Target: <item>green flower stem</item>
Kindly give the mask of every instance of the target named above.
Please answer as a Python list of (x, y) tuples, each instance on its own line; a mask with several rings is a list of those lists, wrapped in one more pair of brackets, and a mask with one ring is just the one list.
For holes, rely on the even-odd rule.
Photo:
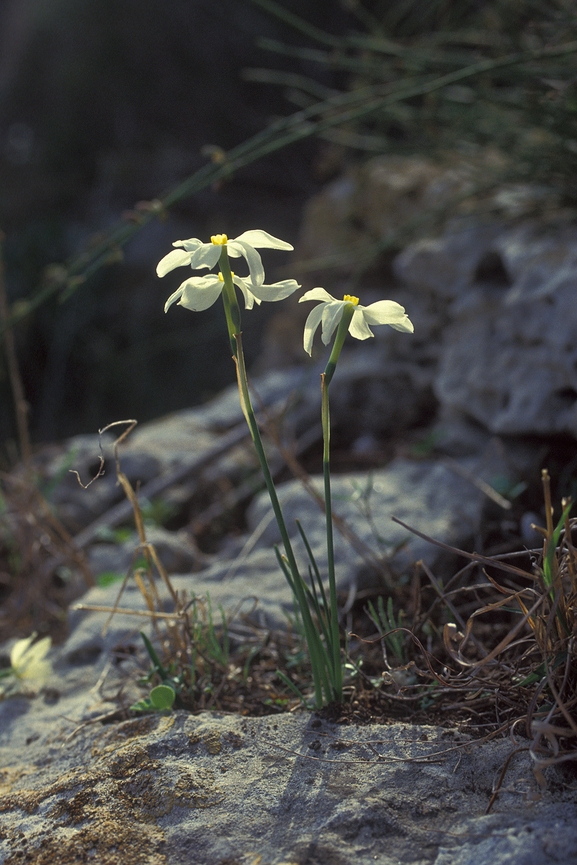
[(330, 464), (330, 423), (329, 384), (334, 374), (340, 353), (356, 306), (351, 303), (344, 307), (331, 353), (325, 371), (321, 376), (323, 451), (323, 468), (328, 571), (330, 608), (329, 615), (330, 643), (333, 671), (333, 683), (335, 690), (335, 698), (340, 701), (342, 697), (343, 674), (341, 661), (334, 550)]
[(231, 269), (226, 246), (224, 244), (219, 260), (219, 267), (224, 281), (224, 285), (222, 295), (225, 313), (233, 357), (236, 357), (237, 351), (236, 335), (241, 333), (241, 315), (234, 286)]
[(341, 319), (339, 323), (336, 335), (328, 362), (325, 369), (324, 373), (327, 389), (332, 379), (348, 330), (355, 309), (355, 305), (351, 303), (347, 303), (344, 307)]
[(329, 650), (332, 656), (333, 680), (335, 691), (335, 699), (340, 702), (342, 698), (343, 673), (341, 660), (336, 581), (334, 557), (334, 547), (330, 467), (330, 416), (328, 386), (326, 373), (322, 373), (321, 378), (322, 409), (323, 451), (323, 466), (327, 554), (329, 589), (329, 609), (327, 613), (327, 625), (330, 633)]
[(289, 582), (294, 593), (300, 611), (311, 660), (316, 705), (320, 707), (326, 702), (336, 698), (336, 690), (331, 681), (331, 664), (311, 616), (304, 583), (299, 571), (282, 510), (268, 463), (250, 396), (241, 336), (239, 332), (235, 335), (236, 345), (235, 358), (241, 406), (245, 416), (263, 473), (267, 489), (284, 548), (286, 563), (291, 578)]
[(290, 584), (301, 612), (305, 637), (310, 653), (316, 704), (319, 707), (335, 698), (337, 694), (331, 673), (332, 664), (311, 615), (306, 593), (306, 587), (300, 574), (268, 462), (251, 400), (242, 343), (240, 310), (238, 304), (226, 247), (223, 247), (219, 262), (224, 284), (222, 294), (229, 335), (234, 359), (236, 366), (241, 408), (247, 422), (264, 477), (268, 493), (283, 543)]

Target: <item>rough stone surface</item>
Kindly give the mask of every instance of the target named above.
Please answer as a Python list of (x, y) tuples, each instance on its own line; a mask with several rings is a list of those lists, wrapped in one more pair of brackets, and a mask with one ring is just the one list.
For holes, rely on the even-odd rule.
[(252, 719), (215, 713), (152, 715), (104, 724), (97, 717), (114, 707), (102, 694), (114, 688), (117, 671), (96, 690), (97, 670), (92, 662), (72, 666), (67, 646), (60, 649), (53, 689), (35, 698), (15, 697), (0, 704), (0, 809), (2, 813), (0, 860), (4, 865), (68, 865), (90, 861), (105, 865), (161, 865), (231, 863), (278, 865), (282, 863), (364, 863), (430, 865), (548, 865), (577, 862), (574, 827), (577, 814), (576, 793), (562, 773), (548, 769), (549, 789), (541, 791), (532, 776), (530, 762), (524, 751), (512, 758), (502, 791), (489, 815), (485, 814), (495, 781), (513, 746), (507, 739), (479, 745), (453, 729), (395, 724), (388, 726), (338, 727), (307, 713)]
[[(407, 571), (415, 561), (422, 559), (434, 569), (444, 558), (440, 549), (413, 535), (392, 520), (392, 515), (443, 543), (460, 546), (473, 536), (479, 524), (485, 497), (471, 483), (440, 462), (416, 461), (397, 459), (384, 469), (368, 473), (335, 476), (331, 483), (333, 510), (355, 534), (352, 540), (337, 528), (334, 534), (337, 571), (343, 589), (356, 580), (367, 557), (362, 555), (363, 548), (376, 560), (388, 560), (397, 572)], [(303, 562), (306, 554), (299, 537), (296, 520), (301, 522), (319, 565), (326, 567), (326, 537), (324, 516), (318, 505), (297, 480), (282, 485), (278, 491), (290, 536), (295, 539)], [(267, 498), (263, 492), (251, 505), (249, 511), (249, 526), (260, 535), (255, 543), (259, 546), (280, 543), (280, 537)], [(318, 494), (322, 494), (322, 479), (314, 478), (313, 485)]]
[(425, 289), (445, 299), (453, 299), (469, 289), (475, 278), (476, 273), (483, 259), (489, 254), (501, 228), (499, 225), (472, 222), (464, 227), (457, 224), (454, 228), (450, 228), (440, 237), (423, 238), (409, 245), (395, 258), (394, 265), (395, 274), (402, 282)]
[(443, 411), (458, 411), (480, 423), (492, 434), (524, 436), (577, 435), (577, 356), (576, 352), (577, 318), (574, 297), (577, 280), (577, 231), (565, 225), (539, 223), (533, 220), (512, 227), (497, 223), (470, 223), (464, 229), (451, 224), (440, 237), (422, 239), (408, 246), (394, 261), (396, 275), (417, 293), (425, 292), (437, 298), (442, 334), (438, 365), (432, 372), (432, 387)]
[[(190, 535), (185, 529), (177, 531), (168, 531), (160, 527), (149, 527), (146, 530), (147, 541), (153, 544), (163, 567), (170, 573), (181, 573), (199, 568), (203, 560), (190, 540)], [(93, 573), (97, 576), (107, 573), (125, 573), (138, 556), (138, 537), (135, 530), (128, 539), (121, 543), (95, 543), (90, 546), (88, 553), (88, 562)]]
[(504, 270), (510, 278), (510, 284), (473, 284), (454, 304), (452, 322), (444, 333), (440, 365), (434, 383), (435, 394), (443, 405), (458, 409), (483, 424), (491, 433), (507, 435), (577, 435), (577, 312), (574, 301), (577, 278), (577, 234), (565, 232), (553, 233), (527, 226), (502, 235), (493, 248), (494, 255), (500, 254)]
[[(446, 544), (464, 547), (477, 530), (484, 503), (484, 496), (474, 485), (442, 463), (398, 459), (382, 471), (336, 476), (332, 484), (334, 512), (345, 522), (344, 533), (336, 529), (334, 534), (337, 581), (341, 591), (353, 586), (381, 584), (383, 576), (410, 572), (415, 561), (422, 559), (441, 577), (453, 562), (441, 549), (418, 538), (391, 520), (393, 515)], [(212, 603), (231, 610), (243, 601), (247, 610), (255, 596), (259, 601), (253, 616), (260, 625), (284, 628), (293, 606), (292, 594), (279, 568), (273, 547), (280, 539), (267, 495), (262, 493), (248, 509), (248, 533), (230, 545), (227, 553), (195, 560), (189, 546), (176, 534), (156, 529), (149, 531), (149, 540), (156, 545), (162, 562), (168, 569), (175, 589), (202, 596), (210, 595)], [(295, 520), (301, 521), (322, 573), (326, 572), (326, 534), (324, 513), (299, 481), (281, 484), (278, 489), (290, 536), (303, 574), (308, 572), (308, 559)], [(89, 551), (96, 572), (125, 572), (135, 557), (138, 546), (135, 538), (116, 547), (112, 544), (94, 544)], [(82, 625), (71, 637), (77, 651), (84, 645), (105, 647), (120, 639), (115, 618), (112, 631), (104, 642), (102, 637), (81, 637)], [(112, 605), (119, 586), (91, 589), (83, 599), (89, 604)], [(133, 582), (129, 580), (120, 606), (143, 608), (143, 601)], [(160, 586), (160, 594), (170, 610), (170, 595)], [(323, 489), (321, 479), (312, 478), (313, 488), (319, 492)], [(196, 565), (194, 573), (189, 573), (191, 561)]]
[[(239, 445), (229, 448), (211, 464), (205, 460), (235, 426), (242, 426), (242, 435), (249, 439), (238, 398), (237, 385), (225, 389), (218, 397), (204, 405), (190, 409), (185, 409), (136, 427), (119, 448), (121, 468), (134, 488), (144, 489), (147, 483), (190, 466), (193, 481), (211, 482), (223, 477), (233, 484), (255, 466), (254, 452), (239, 440)], [(43, 478), (44, 494), (57, 508), (60, 519), (75, 535), (125, 497), (116, 479), (113, 442), (127, 427), (121, 426), (105, 434), (76, 436), (59, 445), (53, 445), (40, 452), (36, 459), (38, 468)], [(306, 413), (300, 425), (317, 422), (320, 409), (320, 394), (317, 374), (313, 389), (309, 371), (294, 368), (266, 373), (255, 381), (255, 403), (273, 412), (290, 399)], [(101, 456), (104, 460), (104, 474), (88, 485), (99, 469)], [(79, 483), (76, 471), (84, 487)]]
[[(364, 346), (356, 351), (365, 364), (365, 381), (360, 377), (339, 395), (354, 422), (360, 417), (371, 435), (388, 435), (387, 421), (397, 413), (401, 429), (433, 421), (436, 415), (459, 422), (457, 414), (481, 424), (489, 434), (503, 436), (577, 436), (577, 311), (573, 302), (577, 280), (577, 231), (545, 189), (529, 185), (509, 185), (485, 197), (463, 200), (476, 174), (492, 170), (490, 154), (485, 165), (456, 155), (451, 167), (436, 165), (425, 159), (378, 156), (330, 183), (310, 204), (305, 215), (299, 252), (305, 261), (332, 256), (340, 265), (338, 272), (327, 270), (325, 284), (335, 294), (360, 293), (363, 304), (386, 296), (403, 304), (415, 324), (415, 335), (382, 333), (388, 328), (377, 329), (372, 358)], [(439, 223), (418, 239), (405, 246), (392, 260), (392, 273), (380, 259), (357, 288), (354, 264), (361, 250), (377, 243), (403, 246), (402, 229), (411, 225), (418, 213), (439, 207)], [(276, 335), (296, 343), (297, 335), (285, 323)], [(296, 332), (302, 324), (295, 306)], [(367, 380), (376, 369), (374, 388)], [(361, 410), (359, 393), (365, 398)]]
[[(333, 484), (334, 511), (345, 520), (349, 536), (335, 532), (339, 582), (344, 589), (356, 582), (370, 560), (374, 579), (374, 561), (388, 560), (395, 571), (406, 570), (421, 557), (433, 567), (443, 563), (438, 549), (421, 541), (391, 521), (393, 515), (444, 543), (462, 546), (478, 529), (485, 499), (478, 489), (442, 462), (399, 460), (378, 471), (335, 476)], [(146, 483), (170, 477), (172, 472), (196, 465), (188, 478), (171, 486), (160, 498), (186, 513), (198, 490), (223, 483), (232, 488), (257, 468), (250, 442), (240, 442), (207, 466), (205, 457), (237, 425), (245, 432), (236, 388), (230, 388), (209, 405), (176, 413), (136, 429), (119, 450), (121, 467), (139, 493), (142, 507), (147, 506)], [(186, 529), (174, 531), (147, 525), (147, 537), (155, 546), (165, 568), (174, 575), (201, 571), (193, 578), (201, 593), (208, 590), (223, 603), (236, 593), (236, 599), (255, 593), (250, 572), (277, 572), (272, 545), (279, 541), (267, 496), (263, 494), (249, 510), (249, 537), (238, 541), (234, 561), (228, 554), (213, 556), (199, 554)], [(72, 532), (86, 527), (123, 499), (115, 476), (110, 434), (99, 443), (97, 436), (85, 436), (69, 441), (55, 455), (51, 450), (44, 459), (45, 483), (64, 523)], [(352, 395), (366, 394), (365, 421), (361, 405), (356, 413), (359, 424), (353, 447), (361, 453), (406, 406), (406, 421), (416, 418), (411, 387), (384, 388), (370, 359), (372, 350), (344, 357), (339, 386), (334, 388), (333, 427), (338, 429), (350, 415)], [(279, 406), (292, 400), (297, 406), (288, 423), (305, 434), (319, 419), (318, 381), (302, 370), (272, 371), (257, 379), (255, 390), (263, 405)], [(325, 529), (322, 511), (299, 481), (282, 485), (280, 492), (291, 537), (297, 538), (297, 554), (307, 571), (306, 555), (295, 525), (300, 518), (321, 566), (325, 561)], [(118, 538), (106, 523), (95, 531), (87, 546), (88, 561), (95, 575), (126, 572), (137, 556), (137, 534)], [(262, 575), (269, 589), (259, 591), (268, 614), (278, 623), (279, 612), (290, 607), (291, 598), (281, 582), (281, 596), (271, 577)], [(106, 458), (105, 474), (84, 490), (69, 469), (73, 465), (85, 483), (94, 475), (101, 451)], [(463, 468), (477, 472), (478, 459), (464, 459)], [(490, 482), (495, 471), (484, 467), (478, 473)], [(422, 394), (428, 389), (426, 373), (421, 375)], [(387, 343), (375, 346), (378, 352), (391, 350)], [(134, 519), (129, 506), (123, 521)], [(312, 484), (320, 492), (320, 480)]]

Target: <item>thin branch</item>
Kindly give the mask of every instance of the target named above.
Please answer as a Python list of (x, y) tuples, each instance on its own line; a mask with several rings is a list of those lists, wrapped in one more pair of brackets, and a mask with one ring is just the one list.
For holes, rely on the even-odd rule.
[(491, 566), (527, 579), (535, 580), (537, 578), (528, 572), (516, 567), (497, 560), (496, 558), (487, 557), (477, 553), (470, 553), (437, 540), (415, 529), (396, 517), (392, 516), (392, 520), (415, 535), (426, 541), (455, 554), (469, 559), (474, 562)]
[(4, 252), (4, 233), (0, 231), (0, 325), (5, 328), (4, 337), (6, 362), (12, 391), (20, 450), (20, 454), (28, 474), (30, 470), (31, 448), (28, 424), (28, 416), (29, 406), (26, 400), (22, 380), (19, 369), (13, 330), (9, 323), (10, 316), (5, 283)]

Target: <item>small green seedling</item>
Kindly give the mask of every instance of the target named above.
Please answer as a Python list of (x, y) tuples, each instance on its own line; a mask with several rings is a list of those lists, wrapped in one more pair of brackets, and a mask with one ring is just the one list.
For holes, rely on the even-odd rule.
[(406, 653), (404, 643), (404, 636), (399, 630), (402, 626), (403, 611), (400, 611), (397, 619), (395, 619), (392, 597), (388, 598), (386, 610), (385, 607), (383, 597), (379, 596), (377, 605), (378, 607), (378, 613), (371, 601), (368, 602), (368, 610), (369, 616), (375, 625), (381, 637), (383, 637), (386, 646), (398, 663), (403, 665), (407, 663)]
[(130, 706), (132, 711), (142, 712), (147, 711), (156, 712), (167, 711), (171, 711), (176, 698), (175, 690), (170, 685), (162, 684), (153, 688), (150, 692), (149, 697), (142, 699)]

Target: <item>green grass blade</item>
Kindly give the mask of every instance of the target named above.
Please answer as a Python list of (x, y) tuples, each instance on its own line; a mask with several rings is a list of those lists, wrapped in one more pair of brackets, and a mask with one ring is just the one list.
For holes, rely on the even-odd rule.
[(146, 634), (142, 631), (139, 632), (143, 640), (146, 649), (155, 670), (159, 675), (163, 681), (167, 681), (170, 677), (168, 672), (162, 664), (152, 644)]

